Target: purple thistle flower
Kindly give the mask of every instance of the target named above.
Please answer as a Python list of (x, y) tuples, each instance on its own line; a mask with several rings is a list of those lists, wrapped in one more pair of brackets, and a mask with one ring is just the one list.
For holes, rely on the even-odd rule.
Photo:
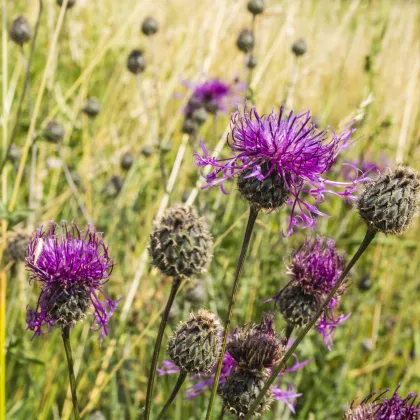
[(61, 227), (61, 236), (57, 232), (58, 225), (50, 221), (48, 230), (43, 232), (42, 227), (36, 231), (29, 243), (25, 260), (27, 267), (31, 273), (30, 279), (38, 282), (42, 288), (35, 311), (28, 309), (27, 314), (28, 329), (33, 330), (35, 336), (42, 335), (44, 326), (52, 327), (75, 326), (76, 322), (84, 318), (91, 304), (94, 311), (94, 330), (101, 330), (100, 339), (108, 333), (107, 324), (117, 306), (118, 301), (111, 300), (102, 289), (109, 278), (113, 267), (113, 262), (108, 255), (108, 249), (105, 245), (101, 234), (96, 232), (93, 225), (89, 224), (83, 233), (73, 221), (70, 230), (64, 220)]
[[(265, 302), (275, 301), (277, 308), (291, 325), (302, 327), (308, 324), (335, 285), (344, 269), (345, 265), (345, 256), (337, 251), (333, 240), (317, 235), (313, 241), (309, 236), (302, 246), (292, 254), (290, 264), (287, 268), (287, 274), (292, 276), (291, 281), (275, 296)], [(346, 285), (342, 284), (317, 324), (317, 331), (321, 333), (327, 348), (331, 351), (332, 341), (332, 333), (338, 325), (348, 319), (350, 315), (334, 315), (339, 303), (340, 296), (344, 293)]]
[(267, 115), (259, 115), (253, 106), (249, 111), (246, 105), (242, 114), (239, 109), (231, 118), (231, 131), (228, 141), (234, 157), (223, 159), (212, 158), (201, 139), (202, 156), (195, 154), (197, 166), (204, 167), (209, 165), (215, 169), (206, 176), (207, 184), (202, 189), (218, 185), (225, 194), (224, 183), (230, 178), (241, 176), (245, 179), (257, 180), (263, 184), (255, 189), (270, 189), (273, 184), (278, 183), (278, 189), (285, 189), (287, 195), (275, 205), (261, 206), (272, 211), (284, 202), (291, 206), (291, 212), (287, 235), (292, 235), (294, 225), (314, 228), (316, 215), (328, 217), (315, 206), (301, 197), (301, 193), (307, 193), (314, 198), (316, 205), (324, 201), (325, 193), (356, 199), (352, 195), (356, 190), (358, 184), (367, 180), (361, 177), (350, 182), (334, 182), (323, 177), (333, 164), (340, 152), (351, 144), (350, 138), (354, 131), (349, 124), (342, 134), (338, 135), (329, 127), (319, 131), (311, 122), (311, 111), (285, 115), (283, 105), (278, 115), (274, 111)]

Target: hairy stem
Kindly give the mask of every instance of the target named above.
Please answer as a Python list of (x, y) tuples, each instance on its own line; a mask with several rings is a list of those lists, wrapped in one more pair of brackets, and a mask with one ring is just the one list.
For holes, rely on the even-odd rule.
[(74, 366), (71, 348), (70, 343), (70, 327), (67, 326), (62, 328), (62, 336), (65, 349), (68, 366), (70, 385), (74, 412), (74, 416), (76, 420), (80, 420), (80, 411), (77, 396), (76, 390), (77, 386), (74, 371)]
[(153, 390), (153, 386), (156, 373), (156, 369), (161, 345), (170, 310), (181, 283), (181, 278), (177, 277), (173, 279), (171, 291), (163, 314), (155, 344), (149, 376), (148, 382), (146, 399), (144, 417), (145, 420), (149, 420), (150, 416), (152, 399)]
[(187, 376), (187, 372), (182, 370), (181, 370), (176, 384), (170, 396), (159, 414), (157, 418), (157, 420), (161, 419), (174, 400), (177, 394), (181, 388)]
[(206, 420), (210, 420), (220, 377), (224, 355), (226, 350), (227, 338), (238, 290), (240, 274), (241, 274), (244, 262), (246, 256), (252, 233), (259, 211), (259, 209), (251, 205), (249, 215), (248, 221), (242, 247), (237, 266), (233, 286), (226, 319), (220, 356), (218, 362), (213, 385), (212, 387), (210, 399), (207, 412)]
[(285, 367), (288, 360), (293, 354), (300, 343), (322, 315), (330, 302), (334, 297), (337, 291), (345, 279), (351, 269), (367, 248), (377, 233), (369, 230), (368, 230), (359, 248), (344, 270), (334, 287), (322, 305), (309, 323), (301, 332), (295, 341), (284, 356), (282, 360), (276, 368), (274, 368), (270, 377), (265, 384), (258, 397), (251, 406), (245, 418), (245, 420), (251, 419), (253, 413), (263, 399), (265, 394), (274, 382), (281, 370)]

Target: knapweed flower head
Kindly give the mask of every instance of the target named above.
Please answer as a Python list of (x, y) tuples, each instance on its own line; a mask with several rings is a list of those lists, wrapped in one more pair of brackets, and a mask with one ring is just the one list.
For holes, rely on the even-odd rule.
[[(260, 116), (254, 106), (249, 110), (246, 105), (243, 112), (239, 110), (231, 118), (231, 131), (228, 135), (228, 143), (234, 156), (226, 159), (218, 159), (210, 156), (202, 140), (201, 143), (203, 156), (196, 154), (196, 164), (200, 167), (210, 166), (214, 168), (206, 177), (207, 184), (203, 188), (218, 186), (225, 192), (224, 184), (228, 179), (237, 177), (240, 193), (254, 206), (271, 211), (286, 203), (292, 207), (287, 235), (291, 234), (295, 225), (303, 227), (314, 227), (316, 220), (314, 216), (326, 216), (316, 206), (324, 200), (326, 192), (350, 198), (363, 178), (357, 179), (351, 182), (335, 182), (323, 177), (330, 168), (340, 152), (351, 144), (350, 138), (354, 131), (350, 124), (339, 136), (330, 128), (318, 131), (311, 122), (311, 115), (309, 111), (296, 114), (291, 111), (286, 115), (282, 106), (278, 115), (274, 111), (269, 114)], [(301, 195), (306, 192), (316, 201), (314, 205)]]
[(389, 392), (389, 388), (383, 392), (379, 394), (379, 391), (372, 393), (358, 405), (353, 404), (345, 410), (343, 420), (420, 420), (420, 404), (417, 400), (418, 394), (410, 392), (404, 399), (398, 394), (399, 384), (390, 399), (384, 396)]
[(61, 234), (57, 233), (58, 225), (51, 221), (47, 230), (38, 229), (29, 242), (25, 262), (31, 274), (30, 278), (40, 284), (42, 290), (35, 310), (28, 310), (27, 315), (28, 329), (34, 331), (35, 336), (43, 333), (44, 327), (74, 327), (77, 322), (85, 317), (89, 308), (93, 307), (94, 321), (93, 330), (100, 330), (100, 339), (108, 333), (108, 322), (116, 308), (118, 301), (111, 300), (103, 291), (103, 287), (109, 278), (113, 267), (113, 263), (108, 254), (108, 250), (100, 233), (96, 232), (93, 225), (89, 224), (83, 233), (73, 221), (70, 229), (64, 220), (61, 227)]
[(284, 347), (280, 339), (278, 338), (274, 328), (274, 313), (264, 313), (260, 324), (246, 325), (242, 328), (238, 328), (233, 331), (227, 346), (227, 350), (237, 363), (242, 369), (259, 370), (275, 366), (281, 361), (284, 353)]
[[(267, 301), (275, 300), (277, 308), (289, 324), (296, 327), (304, 327), (309, 323), (337, 282), (345, 267), (345, 257), (336, 250), (334, 241), (317, 235), (314, 240), (308, 238), (300, 248), (292, 254), (287, 273), (292, 277), (290, 282), (275, 296)], [(340, 298), (347, 286), (343, 283), (317, 323), (317, 329), (322, 335), (328, 350), (332, 345), (332, 333), (338, 325), (347, 319), (350, 315), (338, 315), (334, 313), (339, 304)]]

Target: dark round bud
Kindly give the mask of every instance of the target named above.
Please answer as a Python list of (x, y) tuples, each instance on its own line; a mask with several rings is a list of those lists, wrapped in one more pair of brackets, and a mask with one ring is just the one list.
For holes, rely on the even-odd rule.
[(127, 62), (127, 67), (130, 72), (134, 74), (138, 74), (144, 71), (146, 67), (146, 61), (142, 51), (140, 50), (134, 50), (129, 54)]
[(126, 152), (121, 158), (120, 163), (121, 168), (124, 170), (129, 170), (131, 167), (134, 161), (134, 159), (131, 153), (130, 152)]
[(312, 295), (305, 294), (300, 286), (287, 286), (276, 300), (276, 306), (278, 310), (283, 316), (286, 321), (292, 326), (297, 327), (305, 327), (311, 320), (319, 308), (319, 299)]
[(32, 33), (31, 28), (27, 20), (22, 16), (20, 16), (13, 20), (12, 24), (9, 30), (9, 35), (13, 42), (21, 46), (30, 41), (32, 37)]
[(84, 113), (89, 117), (91, 118), (95, 118), (99, 113), (101, 109), (101, 106), (99, 102), (96, 98), (92, 97), (87, 100), (87, 101), (82, 111)]
[[(218, 391), (222, 398), (226, 409), (238, 418), (242, 418), (246, 416), (251, 406), (259, 395), (269, 375), (266, 370), (262, 371), (251, 371), (235, 368), (226, 379), (224, 383), (220, 386)], [(269, 409), (273, 401), (272, 391), (270, 389), (264, 396), (263, 400), (256, 409), (254, 413), (255, 417), (260, 417), (263, 413)]]
[(413, 169), (408, 167), (400, 166), (388, 173), (380, 176), (376, 179), (364, 185), (365, 189), (362, 193), (357, 203), (358, 210), (360, 215), (367, 225), (370, 230), (376, 232), (382, 232), (386, 234), (400, 234), (407, 230), (412, 222), (414, 217), (418, 213), (420, 197), (420, 175)]
[(11, 162), (16, 162), (20, 159), (21, 153), (20, 149), (14, 144), (12, 144), (9, 152), (8, 157)]
[(252, 31), (248, 29), (243, 29), (239, 34), (238, 38), (237, 39), (237, 46), (239, 50), (245, 53), (249, 52), (253, 49), (254, 45), (254, 37)]
[(205, 108), (201, 107), (193, 112), (192, 115), (192, 120), (198, 124), (199, 125), (200, 125), (204, 124), (207, 118), (207, 113)]
[(368, 274), (364, 275), (359, 279), (359, 280), (357, 284), (358, 289), (362, 291), (366, 291), (370, 290), (373, 284)]
[(210, 311), (200, 309), (196, 314), (192, 313), (187, 322), (181, 323), (170, 338), (168, 342), (168, 351), (172, 360), (181, 371), (192, 373), (208, 373), (211, 371), (218, 359), (221, 351), (221, 338), (223, 331), (220, 320), (215, 314)]
[[(76, 4), (76, 0), (68, 0), (67, 7), (65, 8), (70, 9)], [(64, 1), (65, 0), (56, 0), (58, 6), (59, 5), (61, 7), (63, 5)]]
[(52, 121), (49, 121), (43, 132), (43, 136), (45, 140), (51, 143), (59, 143), (63, 140), (65, 133), (64, 127), (61, 124), (54, 120), (50, 120)]
[(107, 197), (111, 197), (112, 198), (117, 196), (121, 190), (123, 185), (123, 180), (118, 176), (112, 176), (105, 186), (102, 191)]
[(197, 133), (198, 129), (198, 125), (192, 118), (188, 118), (186, 117), (183, 122), (182, 127), (181, 129), (182, 133), (192, 135)]
[(70, 289), (60, 284), (47, 290), (46, 298), (48, 309), (48, 316), (55, 321), (56, 325), (74, 327), (76, 323), (84, 318), (90, 306), (90, 299), (88, 294), (82, 286), (74, 286)]
[(246, 64), (247, 68), (252, 69), (254, 69), (257, 65), (258, 64), (257, 59), (254, 54), (251, 54), (247, 56), (246, 60)]
[(7, 245), (5, 251), (5, 261), (8, 262), (12, 261), (19, 262), (23, 262), (25, 258), (29, 240), (31, 236), (26, 232), (22, 230), (11, 233), (7, 241)]
[(194, 95), (192, 95), (189, 99), (186, 107), (190, 113), (199, 108), (203, 106), (202, 102), (199, 98)]
[(150, 236), (149, 251), (153, 265), (167, 275), (175, 277), (181, 276), (190, 277), (195, 274), (203, 272), (205, 267), (211, 258), (211, 254), (212, 240), (206, 220), (199, 217), (194, 209), (189, 206), (183, 205), (177, 205), (167, 210), (161, 220), (155, 222), (152, 232)]
[(240, 174), (237, 180), (237, 186), (242, 197), (252, 204), (260, 208), (267, 210), (271, 210), (276, 209), (283, 205), (287, 200), (289, 196), (289, 193), (282, 178), (274, 170), (265, 180), (261, 181), (254, 177), (248, 178), (245, 177), (251, 173), (251, 170), (247, 170)]
[(303, 55), (305, 54), (307, 50), (307, 46), (305, 40), (301, 39), (299, 39), (292, 44), (292, 48), (291, 49), (294, 54), (298, 57)]
[(219, 109), (219, 105), (216, 101), (212, 100), (205, 100), (203, 104), (206, 111), (211, 114), (214, 115), (216, 114)]
[(153, 147), (151, 145), (147, 145), (143, 147), (141, 151), (141, 154), (146, 157), (150, 157), (152, 155), (153, 151)]
[(264, 0), (248, 0), (248, 4), (247, 5), (248, 11), (254, 15), (257, 15), (263, 13), (265, 7)]
[(142, 23), (141, 28), (142, 33), (147, 36), (151, 36), (158, 32), (159, 27), (158, 23), (154, 18), (149, 16), (150, 17), (146, 17)]
[(203, 303), (207, 301), (207, 291), (203, 281), (201, 279), (197, 281), (185, 291), (185, 300), (190, 303), (193, 307), (197, 307), (202, 305)]

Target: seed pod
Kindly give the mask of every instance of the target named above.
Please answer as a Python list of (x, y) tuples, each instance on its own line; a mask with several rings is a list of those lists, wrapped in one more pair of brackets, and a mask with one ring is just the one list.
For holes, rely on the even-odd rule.
[(9, 30), (9, 35), (13, 42), (21, 46), (30, 41), (32, 37), (32, 33), (31, 28), (27, 20), (22, 15), (13, 20), (12, 24)]
[(159, 27), (158, 23), (154, 18), (149, 16), (150, 17), (146, 17), (142, 23), (141, 30), (143, 34), (147, 36), (151, 36), (158, 32)]
[(254, 15), (257, 15), (263, 13), (265, 7), (264, 0), (248, 0), (248, 4), (247, 5), (248, 11)]
[(189, 302), (192, 306), (199, 306), (206, 302), (207, 298), (207, 291), (205, 287), (204, 283), (202, 279), (198, 279), (200, 280), (195, 281), (193, 285), (185, 291), (185, 300)]
[(320, 303), (320, 299), (310, 294), (305, 294), (300, 286), (289, 286), (291, 287), (286, 287), (276, 301), (276, 306), (277, 308), (289, 325), (297, 327), (305, 327), (311, 320), (319, 308)]
[(269, 211), (281, 207), (287, 200), (289, 196), (289, 193), (282, 178), (280, 178), (274, 170), (263, 182), (254, 177), (248, 178), (245, 177), (253, 171), (249, 170), (247, 171), (243, 171), (239, 176), (237, 180), (237, 185), (242, 197), (255, 206)]
[[(238, 418), (242, 418), (246, 416), (251, 406), (259, 395), (269, 375), (267, 371), (252, 371), (235, 368), (226, 379), (224, 383), (220, 386), (218, 391), (222, 398), (226, 409), (228, 410)], [(255, 417), (260, 417), (263, 413), (269, 409), (273, 401), (273, 395), (270, 389), (264, 396), (263, 400), (254, 412)]]
[(161, 220), (155, 222), (153, 230), (150, 236), (149, 251), (153, 265), (166, 275), (176, 277), (181, 276), (188, 277), (203, 272), (211, 257), (212, 240), (206, 220), (199, 217), (194, 209), (189, 206), (183, 205), (177, 205), (167, 210)]
[(246, 67), (250, 69), (254, 69), (257, 66), (258, 62), (256, 56), (252, 54), (251, 54), (247, 56), (246, 61)]
[(129, 170), (131, 167), (134, 161), (134, 159), (131, 153), (130, 152), (126, 152), (121, 158), (120, 163), (121, 168), (124, 170)]
[(190, 373), (209, 373), (212, 369), (217, 361), (221, 350), (221, 338), (223, 330), (220, 320), (215, 314), (210, 311), (200, 309), (196, 314), (192, 313), (187, 322), (180, 323), (173, 334), (170, 338), (168, 344), (168, 351), (171, 358), (176, 365), (183, 371)]
[[(76, 0), (68, 0), (67, 7), (65, 8), (70, 9), (76, 4)], [(57, 1), (57, 5), (62, 6), (64, 2), (64, 0), (55, 0)]]
[(13, 232), (10, 236), (7, 241), (7, 245), (5, 251), (5, 262), (13, 261), (18, 262), (23, 262), (25, 258), (27, 248), (30, 237), (28, 233), (22, 230), (18, 230), (20, 231)]
[(249, 52), (253, 49), (254, 45), (254, 37), (252, 31), (248, 29), (243, 29), (239, 34), (238, 38), (237, 39), (237, 46), (239, 50), (245, 53)]
[(134, 74), (138, 74), (144, 71), (146, 67), (146, 61), (142, 51), (140, 50), (132, 50), (128, 57), (127, 63), (127, 67), (130, 72)]
[(301, 56), (305, 54), (307, 50), (307, 46), (305, 40), (301, 39), (299, 39), (292, 44), (292, 51), (297, 57)]
[(99, 113), (101, 109), (101, 106), (99, 102), (96, 98), (92, 97), (87, 100), (87, 101), (82, 111), (84, 113), (89, 117), (91, 118), (95, 118)]
[(50, 120), (45, 128), (43, 132), (43, 136), (45, 140), (51, 143), (55, 143), (55, 144), (59, 143), (63, 140), (65, 133), (64, 127), (58, 122), (55, 120)]
[(401, 234), (407, 230), (411, 224), (415, 215), (418, 213), (420, 197), (420, 176), (413, 168), (399, 166), (387, 174), (381, 175), (376, 179), (366, 184), (365, 189), (362, 193), (357, 203), (357, 207), (360, 215), (367, 225), (369, 229), (375, 232), (382, 232), (386, 234)]

